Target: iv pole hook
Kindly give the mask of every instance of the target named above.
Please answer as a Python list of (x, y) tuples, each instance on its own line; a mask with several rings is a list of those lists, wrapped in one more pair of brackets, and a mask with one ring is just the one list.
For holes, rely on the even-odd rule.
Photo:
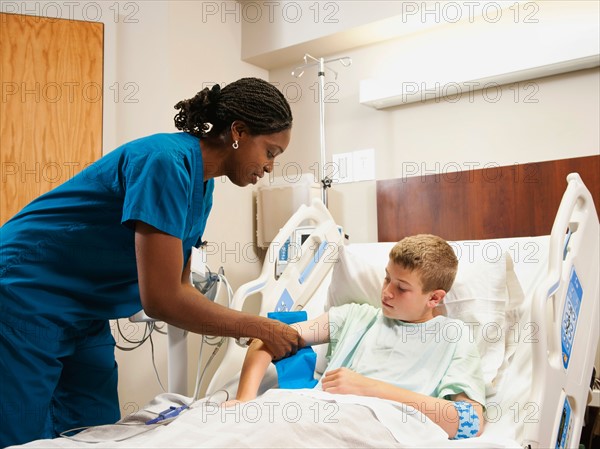
[[(325, 79), (325, 71), (330, 69), (334, 74), (334, 79), (337, 79), (338, 73), (334, 70), (328, 67), (327, 64), (339, 61), (345, 67), (351, 66), (352, 62), (351, 57), (332, 58), (334, 59), (315, 58), (309, 54), (304, 54), (304, 64), (295, 68), (291, 73), (295, 77), (300, 78), (304, 73), (305, 69), (318, 65), (319, 91), (320, 136), (321, 180), (322, 196), (322, 200), (325, 206), (328, 207), (328, 201), (327, 188), (331, 187), (332, 181), (325, 173), (326, 156), (325, 135), (325, 116), (324, 101)], [(309, 63), (309, 59), (313, 61)]]

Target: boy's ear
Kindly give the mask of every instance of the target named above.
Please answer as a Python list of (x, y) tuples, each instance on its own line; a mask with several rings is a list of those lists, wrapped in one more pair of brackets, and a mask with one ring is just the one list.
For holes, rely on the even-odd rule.
[(438, 289), (433, 291), (429, 300), (428, 301), (428, 306), (432, 307), (436, 307), (444, 298), (446, 295), (446, 291), (445, 291), (441, 289)]

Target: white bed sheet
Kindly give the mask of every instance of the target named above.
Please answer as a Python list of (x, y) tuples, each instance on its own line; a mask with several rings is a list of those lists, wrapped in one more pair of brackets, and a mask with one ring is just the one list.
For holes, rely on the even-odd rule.
[(197, 402), (187, 411), (167, 425), (154, 428), (129, 439), (118, 441), (110, 440), (123, 438), (123, 430), (110, 426), (112, 430), (101, 432), (101, 441), (92, 443), (95, 439), (84, 433), (76, 439), (37, 440), (22, 447), (32, 448), (79, 448), (186, 447), (250, 447), (254, 448), (275, 447), (287, 448), (308, 447), (380, 447), (401, 448), (405, 447), (484, 448), (520, 448), (516, 442), (506, 438), (492, 440), (484, 436), (467, 440), (448, 440), (445, 432), (422, 414), (411, 407), (390, 401), (351, 395), (332, 395), (324, 392), (311, 390), (274, 390), (269, 391), (256, 400), (239, 405), (237, 409), (223, 409), (205, 399)]

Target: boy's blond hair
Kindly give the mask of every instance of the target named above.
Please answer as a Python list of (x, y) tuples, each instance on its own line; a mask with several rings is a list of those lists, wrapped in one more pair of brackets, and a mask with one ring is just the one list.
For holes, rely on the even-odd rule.
[(454, 281), (457, 272), (458, 260), (451, 246), (443, 239), (437, 236), (428, 234), (421, 234), (413, 236), (406, 237), (397, 243), (390, 252), (389, 257), (395, 263), (411, 271), (416, 270), (420, 277), (423, 292), (428, 292), (439, 289), (448, 292)]

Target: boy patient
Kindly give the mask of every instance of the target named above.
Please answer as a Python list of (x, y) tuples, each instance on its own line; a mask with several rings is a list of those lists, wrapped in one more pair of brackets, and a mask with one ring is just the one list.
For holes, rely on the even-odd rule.
[[(366, 304), (346, 304), (332, 309), (313, 320), (293, 324), (308, 346), (330, 342), (327, 356), (330, 364), (317, 386), (330, 393), (369, 396), (400, 402), (414, 407), (438, 425), (452, 438), (464, 438), (478, 436), (482, 431), (484, 422), (482, 405), (485, 401), (485, 390), (478, 352), (474, 342), (470, 341), (467, 327), (461, 321), (434, 314), (434, 309), (441, 302), (452, 285), (457, 271), (458, 262), (453, 250), (445, 240), (433, 235), (418, 235), (405, 238), (396, 244), (390, 252), (382, 288), (379, 308)], [(236, 400), (226, 404), (253, 400), (256, 396), (262, 379), (273, 358), (262, 341), (254, 339), (250, 345), (242, 369)]]

